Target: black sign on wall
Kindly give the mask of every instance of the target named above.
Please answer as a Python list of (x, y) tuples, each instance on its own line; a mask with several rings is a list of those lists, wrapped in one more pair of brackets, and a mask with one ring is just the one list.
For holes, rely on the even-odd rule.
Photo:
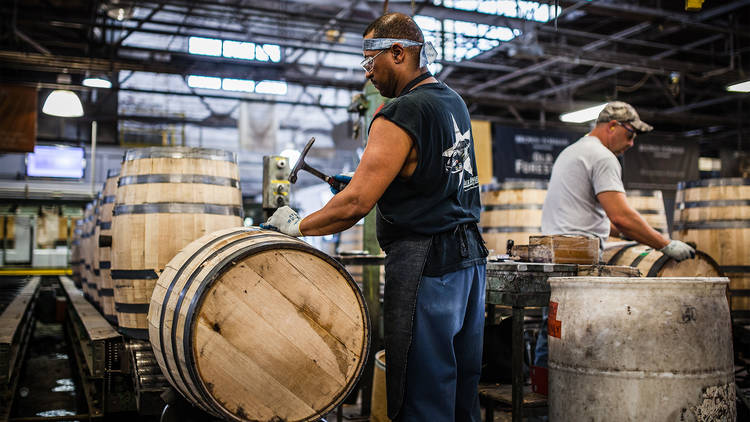
[(627, 189), (642, 189), (675, 190), (678, 182), (694, 180), (699, 178), (698, 160), (700, 152), (697, 142), (663, 140), (643, 137), (636, 137), (634, 146), (625, 152), (623, 166), (623, 180)]
[(584, 133), (517, 128), (493, 125), (493, 173), (498, 182), (517, 180), (549, 180), (554, 161), (563, 149), (581, 137)]

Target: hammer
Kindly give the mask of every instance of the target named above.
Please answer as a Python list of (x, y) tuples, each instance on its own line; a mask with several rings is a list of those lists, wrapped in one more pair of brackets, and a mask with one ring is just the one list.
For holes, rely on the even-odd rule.
[(307, 143), (299, 157), (295, 166), (290, 173), (288, 180), (293, 184), (297, 182), (297, 175), (300, 170), (305, 170), (323, 180), (336, 190), (340, 192), (346, 187), (348, 183), (337, 180), (332, 177), (327, 175), (305, 163), (304, 159), (316, 139), (313, 136)]

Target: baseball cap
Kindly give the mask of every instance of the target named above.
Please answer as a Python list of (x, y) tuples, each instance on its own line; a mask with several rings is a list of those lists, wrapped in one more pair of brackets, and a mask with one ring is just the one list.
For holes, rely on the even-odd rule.
[(609, 103), (608, 103), (600, 113), (597, 119), (597, 123), (608, 122), (612, 120), (615, 120), (621, 123), (629, 123), (639, 132), (648, 132), (654, 129), (652, 126), (640, 120), (639, 116), (634, 107), (627, 103), (620, 101), (614, 101)]

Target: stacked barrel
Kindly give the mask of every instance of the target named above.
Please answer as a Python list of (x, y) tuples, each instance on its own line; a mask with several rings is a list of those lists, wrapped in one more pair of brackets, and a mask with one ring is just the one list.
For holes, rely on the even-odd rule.
[(726, 276), (730, 278), (729, 291), (731, 310), (737, 315), (750, 316), (750, 178), (719, 178), (679, 183), (676, 195), (673, 238), (695, 243), (715, 259)]
[(486, 243), (492, 254), (504, 254), (507, 249), (507, 241), (512, 240), (517, 244), (528, 244), (529, 236), (541, 234), (542, 208), (546, 194), (547, 182), (537, 181), (523, 181), (519, 182), (506, 182), (496, 186), (483, 188), (481, 196), (483, 208), (480, 219), (480, 226)]
[(112, 215), (115, 199), (115, 194), (119, 177), (119, 169), (110, 169), (107, 174), (107, 179), (104, 186), (100, 207), (99, 220), (97, 225), (96, 238), (96, 253), (98, 257), (98, 287), (101, 303), (101, 310), (106, 319), (115, 325), (117, 321), (114, 302), (114, 286), (111, 276), (111, 257), (112, 235)]
[(75, 221), (75, 227), (73, 231), (73, 238), (71, 244), (71, 264), (74, 283), (78, 288), (82, 288), (82, 280), (83, 276), (82, 273), (85, 263), (82, 255), (83, 229), (84, 219), (79, 219)]
[(664, 236), (669, 237), (669, 232), (663, 198), (661, 190), (627, 190), (626, 195), (627, 202), (642, 216), (649, 225)]
[(82, 286), (85, 297), (93, 303), (96, 303), (94, 291), (96, 288), (96, 283), (94, 279), (93, 264), (92, 242), (95, 224), (95, 201), (91, 201), (85, 208), (83, 223), (83, 230), (81, 240), (82, 274)]
[(100, 290), (101, 285), (100, 278), (100, 269), (98, 247), (99, 230), (102, 196), (102, 192), (99, 192), (94, 202), (94, 209), (92, 217), (93, 218), (88, 246), (88, 253), (91, 258), (91, 278), (89, 286), (91, 293), (91, 299), (93, 304), (102, 312)]
[(226, 228), (242, 226), (241, 194), (239, 187), (239, 173), (235, 154), (219, 150), (182, 147), (129, 149), (125, 155), (115, 196), (112, 224), (111, 275), (114, 286), (114, 302), (120, 333), (139, 339), (148, 339), (148, 327), (147, 316), (152, 292), (159, 276), (169, 261), (186, 245), (205, 234)]

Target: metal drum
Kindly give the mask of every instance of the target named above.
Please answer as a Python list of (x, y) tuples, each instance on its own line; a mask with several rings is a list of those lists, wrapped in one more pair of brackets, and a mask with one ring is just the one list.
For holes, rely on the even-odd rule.
[(734, 421), (736, 417), (733, 356), (729, 309), (725, 296), (728, 281), (726, 277), (704, 278), (686, 278), (557, 277), (549, 279), (551, 290), (549, 320), (549, 413), (551, 421)]

